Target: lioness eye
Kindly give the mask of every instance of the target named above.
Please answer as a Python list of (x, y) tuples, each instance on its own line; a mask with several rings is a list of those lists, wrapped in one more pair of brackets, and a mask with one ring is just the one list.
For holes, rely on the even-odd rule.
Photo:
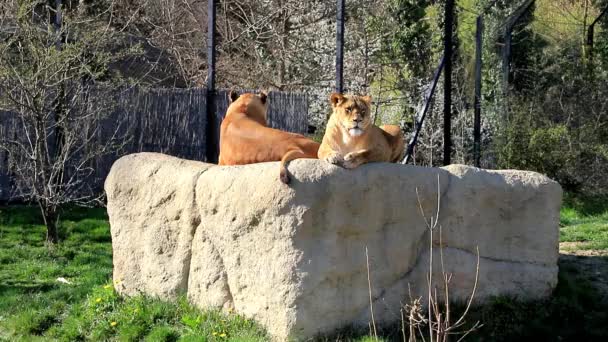
[(346, 113), (349, 113), (350, 114), (352, 110), (352, 108), (348, 107), (350, 108), (346, 108)]

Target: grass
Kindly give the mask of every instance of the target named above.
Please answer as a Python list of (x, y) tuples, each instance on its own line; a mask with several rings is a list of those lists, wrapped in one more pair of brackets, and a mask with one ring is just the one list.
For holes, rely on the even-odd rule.
[(564, 205), (561, 211), (560, 224), (560, 242), (576, 242), (579, 249), (608, 249), (608, 196), (583, 197), (565, 196)]
[(551, 297), (545, 300), (525, 302), (512, 298), (500, 297), (483, 306), (472, 311), (469, 321), (480, 320), (483, 324), (479, 331), (472, 335), (471, 340), (486, 341), (581, 341), (606, 340), (608, 336), (608, 303), (598, 300), (600, 294), (581, 275), (575, 267), (571, 266), (560, 265), (558, 284)]
[[(66, 341), (89, 340), (152, 341), (267, 341), (268, 337), (263, 329), (238, 315), (195, 309), (183, 297), (172, 304), (144, 296), (125, 298), (116, 295), (110, 282), (112, 272), (111, 243), (107, 218), (104, 209), (72, 209), (64, 212), (60, 225), (61, 245), (49, 249), (44, 243), (45, 231), (37, 208), (14, 206), (0, 208), (0, 341)], [(481, 320), (484, 326), (470, 338), (482, 341), (499, 341), (536, 339), (543, 340), (605, 340), (608, 336), (608, 304), (597, 300), (599, 295), (572, 265), (560, 265), (559, 284), (552, 297), (548, 300), (524, 303), (512, 298), (497, 298), (489, 304), (475, 309), (469, 321)], [(583, 198), (567, 196), (561, 212), (561, 242), (584, 242), (581, 248), (608, 249), (608, 197)], [(373, 341), (366, 332), (346, 331), (323, 340), (342, 340)], [(398, 327), (389, 327), (381, 331), (381, 341), (401, 340), (401, 333)], [(72, 284), (63, 284), (58, 278), (66, 278)]]
[[(60, 226), (63, 241), (57, 247), (49, 248), (44, 244), (45, 230), (41, 224), (42, 220), (36, 208), (24, 207), (0, 207), (0, 308), (0, 340), (45, 341), (109, 340), (134, 341), (267, 341), (266, 333), (256, 324), (237, 315), (227, 315), (213, 311), (204, 312), (193, 307), (182, 297), (174, 304), (143, 296), (124, 298), (117, 296), (110, 282), (112, 267), (111, 242), (107, 218), (104, 209), (72, 209), (64, 213)], [(65, 278), (70, 284), (61, 283), (58, 278)]]

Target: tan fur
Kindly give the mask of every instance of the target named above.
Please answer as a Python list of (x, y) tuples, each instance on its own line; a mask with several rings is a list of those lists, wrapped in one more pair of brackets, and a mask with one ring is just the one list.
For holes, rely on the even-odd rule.
[(300, 158), (317, 158), (319, 144), (299, 134), (290, 133), (267, 127), (266, 122), (266, 115), (267, 107), (265, 94), (257, 95), (249, 93), (240, 96), (231, 94), (232, 102), (229, 107), (220, 129), (220, 146), (219, 165), (238, 165), (274, 161), (281, 161), (279, 176), (283, 183), (288, 184), (290, 180), (286, 166), (289, 161)]
[(371, 107), (371, 97), (365, 96), (344, 95), (334, 92), (330, 97), (333, 112), (327, 124), (325, 134), (319, 150), (318, 157), (331, 163), (348, 168), (354, 168), (362, 164), (372, 162), (399, 162), (403, 157), (405, 145), (404, 138), (399, 127), (395, 125), (375, 126), (371, 121), (370, 111)]

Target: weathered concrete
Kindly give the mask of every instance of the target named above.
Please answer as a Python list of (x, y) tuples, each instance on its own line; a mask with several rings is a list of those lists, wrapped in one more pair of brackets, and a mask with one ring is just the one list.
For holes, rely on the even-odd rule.
[[(291, 162), (292, 184), (285, 186), (276, 177), (277, 163), (220, 167), (198, 162), (187, 161), (159, 154), (143, 153), (124, 157), (115, 163), (106, 182), (114, 255), (114, 279), (120, 281), (117, 290), (130, 295), (143, 292), (169, 299), (186, 292), (192, 302), (202, 307), (230, 308), (261, 323), (278, 339), (309, 337), (348, 325), (367, 325), (369, 321), (369, 299), (365, 248), (369, 254), (376, 323), (389, 323), (399, 319), (400, 304), (408, 299), (408, 284), (415, 296), (425, 296), (430, 253), (429, 233), (418, 204), (417, 196), (428, 220), (436, 213), (438, 184), (440, 204), (438, 222), (441, 228), (445, 272), (452, 273), (451, 299), (463, 301), (467, 299), (474, 283), (478, 248), (480, 253), (479, 280), (475, 301), (481, 301), (498, 294), (534, 298), (548, 296), (557, 283), (558, 224), (562, 190), (558, 184), (538, 173), (518, 171), (490, 171), (457, 165), (439, 169), (381, 163), (364, 165), (354, 170), (345, 170), (318, 160), (300, 160)], [(435, 280), (441, 276), (439, 260), (439, 230), (437, 226), (434, 240)]]

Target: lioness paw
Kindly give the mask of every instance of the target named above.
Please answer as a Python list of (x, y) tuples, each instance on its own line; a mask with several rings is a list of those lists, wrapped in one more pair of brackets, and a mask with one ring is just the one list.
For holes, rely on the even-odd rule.
[(352, 169), (357, 167), (362, 164), (361, 159), (360, 157), (359, 159), (358, 153), (352, 152), (347, 154), (344, 157), (343, 167), (348, 169)]
[(337, 153), (332, 153), (325, 158), (325, 161), (335, 165), (342, 166), (344, 160), (341, 154)]

